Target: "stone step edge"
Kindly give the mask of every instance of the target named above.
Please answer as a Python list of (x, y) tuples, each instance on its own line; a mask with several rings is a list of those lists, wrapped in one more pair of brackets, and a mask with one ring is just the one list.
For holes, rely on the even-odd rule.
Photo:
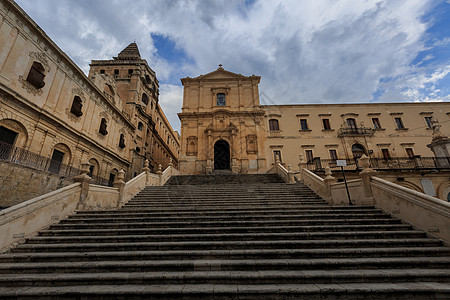
[(89, 248), (128, 247), (140, 246), (145, 247), (171, 247), (180, 246), (184, 247), (193, 246), (243, 246), (247, 247), (256, 246), (274, 246), (278, 245), (305, 246), (313, 246), (311, 245), (330, 247), (336, 245), (366, 245), (366, 249), (369, 244), (375, 245), (386, 244), (399, 244), (419, 243), (424, 245), (441, 243), (441, 241), (437, 239), (427, 238), (417, 238), (401, 239), (368, 239), (334, 240), (331, 244), (329, 240), (296, 240), (258, 241), (193, 241), (171, 242), (136, 242), (114, 243), (99, 243), (95, 244), (89, 243), (78, 243), (74, 244), (70, 243), (40, 244), (21, 244), (16, 249), (34, 249), (38, 248), (42, 249), (51, 248), (76, 248), (85, 247)]
[[(298, 259), (205, 259), (165, 260), (149, 260), (141, 261), (137, 260), (111, 261), (99, 261), (85, 262), (81, 264), (78, 262), (26, 262), (6, 263), (0, 263), (0, 270), (4, 271), (13, 270), (25, 270), (34, 268), (41, 269), (49, 268), (54, 269), (81, 269), (98, 267), (100, 268), (129, 266), (127, 267), (175, 267), (180, 268), (185, 267), (192, 267), (198, 270), (209, 271), (220, 270), (225, 267), (243, 266), (258, 267), (270, 265), (272, 267), (276, 266), (283, 267), (289, 266), (296, 267), (306, 266), (311, 267), (315, 266), (320, 267), (334, 267), (339, 268), (344, 267), (359, 266), (363, 265), (361, 269), (371, 269), (367, 265), (375, 266), (385, 264), (390, 264), (390, 267), (385, 269), (396, 269), (400, 268), (404, 269), (404, 264), (450, 264), (450, 256), (445, 257), (393, 257), (371, 258), (336, 258), (332, 259), (326, 258)], [(409, 269), (419, 270), (424, 268), (410, 268)], [(436, 269), (436, 267), (432, 268), (427, 267), (426, 269)], [(397, 263), (399, 267), (391, 267), (396, 265)]]
[(123, 257), (156, 256), (158, 257), (163, 256), (167, 257), (184, 255), (186, 256), (193, 255), (205, 257), (222, 256), (229, 256), (246, 255), (251, 256), (255, 255), (259, 256), (270, 255), (293, 255), (297, 254), (310, 255), (316, 254), (327, 255), (345, 254), (353, 255), (386, 254), (396, 255), (414, 253), (424, 253), (445, 254), (445, 256), (450, 256), (450, 248), (443, 246), (437, 247), (391, 247), (369, 248), (342, 248), (332, 249), (328, 248), (318, 249), (286, 249), (282, 248), (274, 249), (252, 249), (230, 250), (191, 250), (187, 252), (184, 250), (144, 250), (122, 251), (86, 252), (55, 252), (33, 253), (29, 252), (25, 253), (11, 252), (0, 256), (0, 261), (5, 259), (18, 258), (30, 259), (31, 257), (38, 258), (64, 258), (71, 257), (75, 258), (80, 257), (93, 257), (97, 258), (102, 257)]
[(410, 295), (433, 294), (439, 294), (444, 300), (444, 294), (450, 297), (450, 288), (448, 283), (422, 282), (416, 282), (412, 283), (366, 283), (334, 284), (290, 284), (262, 285), (212, 284), (150, 285), (146, 284), (140, 285), (114, 285), (114, 289), (109, 285), (74, 286), (68, 287), (32, 287), (25, 289), (19, 290), (15, 287), (0, 287), (0, 297), (17, 297), (22, 296), (35, 298), (37, 296), (62, 296), (66, 295), (79, 296), (109, 296), (112, 298), (118, 296), (142, 295), (159, 296), (170, 296), (179, 298), (181, 294), (185, 298), (191, 295), (194, 297), (206, 297), (202, 299), (211, 299), (214, 297), (231, 297), (241, 295), (255, 296), (260, 299), (273, 299), (276, 297), (293, 295), (304, 296), (306, 300), (313, 296), (317, 299), (323, 299), (322, 295), (340, 295), (342, 296), (354, 294), (369, 297), (365, 299), (378, 299), (387, 295), (406, 294)]
[(316, 237), (325, 236), (347, 236), (351, 237), (361, 235), (365, 235), (369, 234), (374, 235), (378, 234), (379, 236), (386, 235), (425, 235), (425, 232), (419, 230), (415, 230), (396, 231), (376, 231), (372, 232), (362, 231), (355, 231), (341, 232), (337, 231), (323, 232), (285, 232), (273, 233), (269, 232), (261, 233), (216, 233), (212, 234), (208, 233), (204, 234), (165, 234), (167, 233), (157, 234), (131, 235), (108, 235), (70, 236), (37, 236), (29, 238), (27, 241), (40, 240), (65, 239), (93, 239), (91, 240), (106, 239), (135, 238), (137, 239), (150, 238), (175, 238), (179, 237), (188, 238), (200, 238), (227, 237), (229, 238), (234, 237), (241, 237), (245, 236), (252, 237), (282, 237), (286, 236), (293, 237), (308, 237), (312, 236)]
[(428, 276), (438, 276), (448, 278), (446, 282), (450, 283), (450, 269), (416, 269), (406, 268), (404, 269), (367, 269), (345, 270), (302, 270), (298, 271), (282, 270), (233, 271), (165, 271), (143, 272), (124, 272), (90, 273), (65, 273), (11, 274), (3, 274), (0, 277), (0, 282), (6, 282), (11, 281), (16, 283), (19, 281), (49, 281), (54, 282), (58, 281), (79, 280), (120, 280), (125, 278), (129, 280), (134, 278), (139, 279), (145, 277), (146, 280), (159, 279), (176, 279), (183, 280), (188, 278), (197, 279), (228, 279), (232, 278), (265, 279), (272, 279), (276, 280), (290, 277), (306, 279), (317, 278), (362, 278), (366, 279), (392, 278), (399, 277), (403, 278), (408, 277), (412, 278)]

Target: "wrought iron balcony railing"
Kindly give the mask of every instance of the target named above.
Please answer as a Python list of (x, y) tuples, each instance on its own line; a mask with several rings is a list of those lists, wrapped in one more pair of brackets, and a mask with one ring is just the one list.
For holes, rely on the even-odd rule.
[[(8, 161), (16, 164), (29, 167), (41, 171), (45, 171), (65, 177), (71, 178), (80, 174), (80, 169), (64, 164), (60, 162), (20, 148), (11, 145), (0, 141), (0, 160)], [(95, 184), (104, 185), (108, 185), (108, 180), (104, 178), (97, 176), (92, 176), (92, 180), (91, 183)]]
[[(391, 159), (379, 158), (370, 158), (371, 167), (376, 170), (383, 171), (412, 170), (450, 170), (450, 157), (396, 157)], [(306, 168), (312, 171), (322, 172), (327, 167), (335, 171), (340, 170), (335, 161), (337, 160), (314, 158), (314, 160), (307, 163)], [(357, 159), (347, 160), (347, 165), (343, 170), (352, 171), (360, 171), (362, 170), (359, 165)]]

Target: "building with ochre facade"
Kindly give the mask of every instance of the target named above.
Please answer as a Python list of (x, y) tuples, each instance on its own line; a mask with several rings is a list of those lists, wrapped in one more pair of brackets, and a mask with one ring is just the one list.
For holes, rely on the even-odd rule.
[[(89, 162), (93, 183), (111, 185), (122, 168), (126, 173), (125, 178), (129, 180), (142, 170), (144, 160), (148, 158), (154, 171), (160, 163), (164, 169), (172, 161), (176, 167), (178, 163), (179, 140), (178, 133), (172, 129), (158, 102), (158, 81), (155, 73), (140, 56), (137, 45), (133, 42), (111, 60), (92, 61), (89, 78), (44, 32), (14, 1), (2, 0), (0, 6), (0, 177), (3, 188), (0, 199), (9, 199), (7, 204), (2, 202), (0, 206), (7, 206), (57, 188), (65, 184), (59, 179), (51, 186), (47, 186), (52, 174), (66, 179), (78, 175), (81, 163)], [(16, 176), (21, 166), (27, 169), (28, 176)], [(20, 192), (20, 181), (25, 188)]]
[(450, 171), (450, 161), (447, 155), (436, 155), (429, 146), (432, 141), (433, 129), (439, 123), (440, 130), (439, 134), (445, 137), (450, 135), (450, 102), (420, 103), (384, 103), (338, 104), (272, 105), (260, 105), (258, 92), (259, 76), (245, 76), (227, 71), (220, 66), (216, 71), (194, 78), (183, 78), (184, 91), (182, 111), (179, 115), (181, 122), (181, 138), (180, 171), (184, 174), (206, 174), (226, 169), (234, 173), (264, 173), (274, 166), (277, 158), (287, 168), (297, 171), (301, 168), (322, 172), (326, 166), (338, 171), (335, 160), (346, 160), (353, 171), (358, 169), (358, 158), (366, 154), (376, 169), (399, 184), (423, 192), (426, 186), (434, 185), (434, 195), (445, 199), (450, 193), (450, 183), (447, 171)]

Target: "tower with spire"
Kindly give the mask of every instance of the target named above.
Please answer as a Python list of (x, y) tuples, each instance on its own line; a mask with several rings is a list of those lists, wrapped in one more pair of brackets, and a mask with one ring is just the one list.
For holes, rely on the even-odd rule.
[[(157, 170), (159, 164), (166, 168), (171, 158), (173, 163), (177, 166), (179, 144), (178, 135), (173, 130), (167, 120), (158, 102), (159, 92), (159, 83), (155, 73), (148, 64), (146, 60), (141, 58), (140, 52), (136, 42), (132, 42), (121, 51), (117, 56), (110, 60), (92, 60), (90, 65), (89, 78), (103, 91), (113, 97), (116, 92), (120, 99), (122, 111), (131, 119), (136, 128), (132, 145), (126, 145), (128, 150), (133, 153), (133, 162), (130, 170), (132, 174), (140, 174), (145, 159), (149, 159), (151, 169)], [(104, 85), (109, 83), (112, 89)]]

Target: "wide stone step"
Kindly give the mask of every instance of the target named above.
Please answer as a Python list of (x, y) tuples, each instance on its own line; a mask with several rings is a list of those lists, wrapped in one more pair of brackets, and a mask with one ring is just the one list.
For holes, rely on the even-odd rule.
[(358, 247), (352, 248), (320, 249), (241, 249), (231, 250), (182, 250), (126, 251), (77, 252), (72, 251), (62, 252), (25, 252), (21, 253), (16, 251), (0, 256), (0, 262), (4, 263), (21, 262), (25, 261), (32, 262), (57, 262), (82, 261), (89, 262), (93, 261), (144, 260), (179, 260), (196, 259), (200, 260), (209, 259), (250, 259), (254, 260), (267, 259), (319, 259), (352, 258), (350, 259), (365, 258), (402, 257), (406, 258), (413, 257), (450, 257), (450, 248), (441, 246), (439, 247), (409, 247), (365, 248)]
[(346, 224), (351, 225), (400, 224), (400, 220), (397, 220), (389, 218), (365, 219), (345, 219), (330, 219), (286, 220), (254, 220), (232, 221), (200, 221), (184, 222), (180, 221), (176, 222), (172, 222), (168, 221), (164, 222), (136, 222), (132, 223), (124, 222), (90, 224), (76, 223), (72, 224), (60, 223), (49, 226), (52, 229), (74, 229), (89, 228), (93, 226), (100, 229), (113, 228), (159, 228), (182, 227), (186, 228), (199, 227), (203, 228), (210, 227), (259, 227), (283, 225), (288, 226), (335, 225), (342, 225)]
[(130, 242), (139, 240), (143, 242), (158, 241), (228, 241), (243, 240), (247, 241), (254, 240), (305, 240), (328, 239), (372, 239), (403, 238), (426, 238), (424, 231), (410, 231), (402, 231), (368, 232), (364, 231), (358, 232), (322, 232), (308, 233), (300, 232), (278, 233), (237, 233), (231, 234), (227, 233), (217, 234), (165, 234), (165, 233), (150, 235), (114, 235), (80, 236), (40, 236), (29, 238), (26, 243), (33, 244), (42, 244), (46, 243), (50, 244), (57, 243), (81, 243), (116, 242)]
[(330, 218), (331, 219), (371, 219), (386, 218), (385, 214), (377, 214), (322, 214), (306, 215), (302, 214), (270, 215), (252, 215), (230, 216), (226, 215), (218, 216), (206, 216), (202, 217), (198, 216), (152, 217), (132, 217), (126, 216), (104, 217), (100, 216), (94, 217), (89, 217), (85, 216), (81, 217), (73, 216), (60, 222), (64, 224), (85, 223), (100, 223), (107, 222), (105, 223), (124, 222), (130, 223), (137, 222), (155, 222), (178, 221), (184, 222), (191, 221), (232, 221), (255, 220), (259, 221), (266, 220), (309, 220)]
[(268, 201), (242, 202), (238, 201), (231, 201), (228, 203), (224, 203), (223, 201), (219, 201), (208, 203), (201, 201), (182, 201), (173, 200), (169, 201), (161, 201), (159, 204), (157, 201), (153, 202), (129, 202), (124, 205), (125, 208), (140, 207), (152, 208), (171, 207), (175, 207), (181, 209), (185, 207), (205, 207), (209, 208), (222, 207), (226, 207), (231, 206), (239, 208), (240, 207), (249, 207), (254, 206), (269, 207), (280, 206), (284, 207), (289, 208), (308, 205), (318, 205), (322, 204), (321, 202), (311, 201), (301, 201), (303, 202), (295, 201), (278, 201), (280, 202)]
[(278, 284), (274, 285), (266, 284), (253, 284), (249, 285), (239, 284), (169, 284), (154, 285), (150, 284), (131, 284), (105, 285), (75, 286), (53, 287), (32, 287), (20, 289), (13, 287), (0, 287), (0, 298), (5, 299), (34, 299), (38, 296), (47, 299), (89, 299), (94, 298), (98, 300), (115, 299), (133, 299), (137, 300), (146, 299), (190, 299), (194, 300), (213, 299), (217, 300), (232, 299), (246, 299), (250, 300), (263, 299), (305, 299), (309, 300), (338, 299), (366, 299), (370, 300), (377, 299), (446, 299), (450, 298), (450, 288), (448, 283), (426, 282), (417, 281), (412, 283), (356, 283), (324, 284), (320, 283), (314, 284)]
[(82, 236), (91, 235), (121, 235), (134, 234), (138, 235), (145, 234), (185, 234), (238, 233), (265, 233), (270, 232), (274, 233), (279, 232), (318, 232), (316, 231), (331, 232), (365, 231), (369, 232), (378, 231), (408, 230), (412, 228), (410, 225), (397, 223), (398, 224), (382, 224), (330, 225), (317, 225), (295, 226), (276, 226), (254, 227), (237, 227), (233, 226), (227, 227), (195, 227), (189, 228), (183, 227), (161, 228), (150, 228), (146, 227), (142, 228), (123, 228), (119, 227), (111, 228), (94, 228), (87, 226), (86, 228), (68, 229), (64, 226), (63, 227), (54, 225), (48, 230), (41, 231), (39, 234), (42, 236), (55, 235), (78, 235)]
[(366, 248), (389, 247), (437, 247), (441, 245), (440, 240), (415, 238), (417, 239), (364, 239), (342, 240), (303, 240), (305, 241), (293, 240), (261, 241), (207, 241), (160, 242), (100, 243), (80, 243), (74, 244), (70, 243), (52, 244), (23, 244), (11, 250), (13, 252), (41, 252), (86, 251), (109, 251), (113, 248), (115, 251), (158, 250), (216, 250), (225, 249), (229, 250), (242, 249), (319, 249), (328, 247), (339, 248), (344, 248), (361, 247)]
[(3, 274), (0, 278), (0, 286), (16, 287), (27, 286), (41, 286), (96, 285), (100, 284), (117, 285), (126, 282), (130, 284), (187, 284), (191, 283), (202, 284), (276, 284), (281, 283), (286, 284), (347, 283), (389, 283), (394, 282), (398, 283), (405, 282), (433, 282), (450, 283), (450, 269), (384, 269), (380, 270), (368, 269), (359, 269), (357, 270), (305, 270), (299, 271), (281, 270), (237, 271), (199, 271), (191, 272), (187, 271), (161, 272), (117, 272), (95, 273), (64, 273), (42, 274)]
[(151, 260), (93, 261), (80, 263), (80, 261), (36, 262), (4, 263), (0, 263), (0, 274), (20, 274), (43, 273), (84, 273), (121, 272), (125, 269), (130, 272), (181, 271), (241, 271), (274, 270), (284, 270), (289, 271), (296, 270), (300, 271), (305, 270), (343, 270), (366, 269), (405, 269), (412, 268), (420, 270), (421, 269), (445, 269), (450, 270), (450, 257), (407, 257), (405, 258), (391, 257), (385, 258), (367, 258), (301, 259), (280, 259), (220, 260), (207, 259), (199, 260)]
[(269, 210), (247, 210), (225, 211), (190, 211), (182, 210), (160, 211), (156, 212), (152, 210), (123, 210), (125, 209), (115, 210), (89, 211), (78, 211), (70, 217), (88, 216), (105, 217), (126, 216), (135, 217), (143, 216), (147, 217), (176, 216), (208, 216), (237, 215), (242, 216), (258, 214), (259, 215), (275, 214), (280, 215), (297, 213), (302, 214), (349, 214), (358, 213), (356, 214), (366, 213), (377, 214), (382, 212), (381, 210), (371, 207), (367, 207), (356, 209), (350, 209), (336, 207), (332, 208), (329, 207), (325, 209), (306, 209), (302, 208), (289, 210), (289, 211), (277, 209)]

